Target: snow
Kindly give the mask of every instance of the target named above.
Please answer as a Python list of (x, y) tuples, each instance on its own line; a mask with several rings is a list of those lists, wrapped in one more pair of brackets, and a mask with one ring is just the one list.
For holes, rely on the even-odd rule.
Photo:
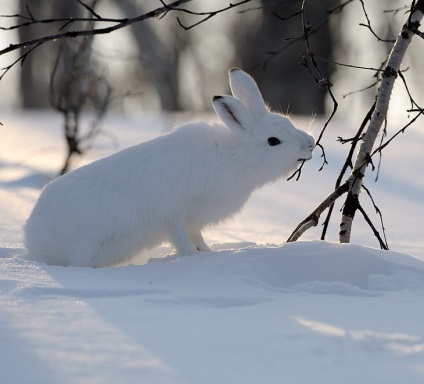
[[(305, 168), (300, 181), (275, 184), (256, 193), (241, 215), (219, 227), (209, 230), (205, 237), (215, 251), (185, 258), (175, 257), (167, 245), (142, 255), (130, 265), (100, 269), (46, 266), (23, 258), (21, 227), (45, 182), (59, 167), (63, 156), (58, 117), (52, 114), (25, 114), (20, 116), (10, 115), (3, 116), (0, 149), (0, 373), (1, 383), (165, 383), (210, 384), (223, 383), (353, 383), (422, 383), (424, 379), (424, 241), (420, 219), (424, 213), (424, 180), (413, 176), (421, 174), (422, 160), (416, 160), (424, 136), (417, 130), (401, 136), (384, 158), (379, 182), (366, 181), (383, 213), (391, 252), (378, 250), (376, 241), (360, 218), (355, 219), (354, 244), (336, 244), (338, 210), (327, 242), (317, 241), (321, 228), (314, 229), (297, 243), (282, 244), (296, 224), (329, 193), (346, 149), (330, 142), (326, 146), (330, 164), (321, 174), (316, 171), (320, 164), (319, 154)], [(149, 117), (138, 120), (111, 116), (105, 126), (116, 136), (123, 147), (152, 137), (174, 124), (175, 117)], [(114, 149), (108, 137), (101, 137), (80, 164), (111, 153)], [(348, 128), (340, 124), (340, 134), (348, 136)], [(307, 126), (308, 122), (299, 119), (299, 125)]]

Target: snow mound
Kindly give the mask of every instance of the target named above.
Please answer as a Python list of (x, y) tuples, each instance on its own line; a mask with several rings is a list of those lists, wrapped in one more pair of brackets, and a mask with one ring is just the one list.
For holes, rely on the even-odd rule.
[(405, 291), (424, 292), (424, 262), (407, 255), (350, 244), (341, 244), (319, 241), (306, 242), (289, 243), (276, 247), (251, 246), (237, 250), (225, 250), (188, 257), (169, 256), (162, 259), (155, 259), (147, 265), (132, 265), (114, 268), (93, 269), (89, 268), (55, 267), (24, 261), (37, 265), (56, 280), (61, 282), (61, 294), (77, 297), (128, 296), (175, 292), (185, 297), (197, 295), (201, 292), (208, 292), (204, 298), (205, 303), (209, 305), (246, 305), (246, 299), (237, 300), (237, 292), (248, 292), (251, 298), (270, 291), (279, 292), (303, 292), (317, 294), (331, 294), (353, 296), (371, 296), (391, 291)]
[(246, 269), (242, 272), (245, 277), (249, 276), (271, 287), (284, 289), (292, 291), (304, 291), (314, 293), (328, 293), (351, 294), (363, 291), (374, 292), (401, 290), (424, 291), (424, 263), (407, 255), (348, 244), (344, 245), (318, 241), (285, 244), (281, 247), (266, 249), (260, 248), (237, 252), (233, 256), (233, 261), (228, 262)]
[[(349, 244), (344, 245), (319, 241), (288, 243), (278, 247), (267, 248), (263, 247), (254, 247), (233, 251), (222, 251), (211, 254), (202, 254), (198, 256), (174, 259), (167, 267), (147, 266), (161, 283), (172, 281), (182, 287), (186, 280), (189, 290), (194, 278), (196, 285), (205, 284), (230, 286), (238, 284), (255, 289), (317, 293), (356, 295), (378, 294), (379, 292), (408, 290), (424, 292), (424, 262), (407, 255)], [(140, 271), (143, 276), (147, 271)]]

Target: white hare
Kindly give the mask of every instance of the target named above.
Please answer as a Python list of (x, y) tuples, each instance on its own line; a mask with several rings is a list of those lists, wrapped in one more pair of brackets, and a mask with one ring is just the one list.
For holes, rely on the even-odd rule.
[(303, 161), (311, 159), (315, 141), (311, 135), (294, 127), (288, 117), (268, 111), (255, 81), (242, 70), (235, 68), (229, 72), (231, 90), (234, 96), (214, 96), (212, 104), (222, 124), (200, 122), (184, 125), (160, 137), (124, 150), (80, 168), (56, 179), (45, 187), (24, 228), (26, 246), (29, 258), (54, 265), (104, 267), (127, 262), (143, 249), (149, 249), (170, 240), (179, 255), (191, 255), (201, 251), (210, 251), (200, 232), (207, 226), (218, 223), (240, 211), (253, 191), (288, 174)]

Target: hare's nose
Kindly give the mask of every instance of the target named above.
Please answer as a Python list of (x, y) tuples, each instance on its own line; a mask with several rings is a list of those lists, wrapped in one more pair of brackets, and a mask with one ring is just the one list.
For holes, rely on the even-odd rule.
[(306, 146), (307, 149), (313, 150), (315, 146), (315, 138), (313, 136), (309, 135), (308, 136), (308, 140)]

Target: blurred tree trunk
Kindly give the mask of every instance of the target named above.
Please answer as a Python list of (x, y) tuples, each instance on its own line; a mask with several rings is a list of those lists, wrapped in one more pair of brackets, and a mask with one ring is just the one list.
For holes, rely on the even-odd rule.
[[(49, 101), (45, 86), (46, 80), (41, 72), (38, 68), (41, 60), (45, 59), (46, 52), (45, 47), (40, 47), (40, 51), (36, 55), (32, 54), (28, 55), (23, 66), (21, 66), (20, 83), (22, 103), (23, 108), (40, 108), (49, 106)], [(20, 41), (26, 41), (34, 37), (34, 29), (30, 26), (28, 27), (18, 29), (19, 37)], [(45, 4), (45, 0), (32, 0), (30, 5), (31, 11), (38, 15)], [(19, 13), (26, 14), (26, 6), (28, 2), (25, 0), (19, 0)], [(44, 34), (48, 32), (48, 27), (43, 24), (42, 29)], [(25, 48), (21, 50), (21, 54), (25, 52)]]
[[(168, 32), (168, 42), (160, 38), (154, 27), (155, 20), (148, 20), (144, 22), (131, 25), (131, 29), (138, 45), (138, 49), (143, 61), (142, 65), (150, 71), (152, 75), (152, 79), (159, 97), (162, 109), (166, 111), (176, 111), (181, 110), (181, 105), (179, 102), (179, 84), (178, 77), (179, 73), (178, 46), (174, 34)], [(143, 9), (142, 3), (131, 0), (116, 1), (116, 5), (119, 6), (125, 16), (146, 13), (147, 10)]]
[[(179, 99), (179, 83), (178, 78), (179, 72), (178, 57), (180, 52), (178, 43), (181, 39), (177, 39), (172, 31), (167, 30), (165, 36), (160, 36), (154, 27), (157, 19), (135, 24), (131, 26), (142, 60), (141, 66), (149, 70), (151, 81), (154, 85), (163, 110), (172, 111), (181, 110)], [(49, 80), (55, 58), (57, 54), (59, 44), (47, 44), (38, 48), (36, 54), (28, 55), (21, 69), (21, 91), (23, 108), (46, 108), (50, 107), (48, 87)], [(27, 4), (32, 15), (38, 19), (79, 17), (85, 9), (76, 1), (68, 1), (52, 2), (48, 0), (19, 0), (19, 13), (27, 15)], [(58, 24), (38, 24), (35, 29), (31, 26), (18, 29), (20, 41), (29, 40), (56, 32), (63, 25)], [(115, 1), (115, 3), (122, 11), (124, 15), (131, 16), (145, 12), (143, 5), (131, 0)], [(75, 29), (79, 28), (78, 24), (73, 23), (71, 28)]]
[[(28, 55), (23, 66), (21, 66), (20, 86), (21, 90), (23, 108), (49, 108), (50, 106), (48, 87), (52, 65), (57, 52), (57, 45), (50, 44), (38, 48), (37, 53)], [(27, 15), (27, 4), (32, 15), (36, 18), (50, 18), (75, 17), (79, 15), (79, 11), (81, 7), (76, 1), (62, 1), (36, 0), (19, 0), (19, 13)], [(51, 34), (53, 29), (57, 31), (61, 25), (57, 24), (53, 26), (49, 24), (37, 25), (36, 29), (31, 26), (20, 28), (18, 29), (20, 41), (25, 41), (46, 35)], [(21, 52), (21, 54), (25, 51), (25, 47)], [(73, 25), (74, 29), (77, 26)]]
[[(306, 69), (302, 69), (299, 65), (301, 61), (301, 52), (305, 52), (305, 45), (302, 39), (296, 42), (290, 40), (284, 41), (285, 38), (300, 36), (303, 34), (298, 16), (288, 20), (282, 21), (272, 14), (271, 10), (283, 18), (292, 15), (300, 9), (300, 2), (283, 2), (278, 6), (274, 0), (262, 0), (263, 8), (255, 22), (245, 26), (236, 21), (233, 31), (235, 36), (238, 65), (250, 72), (264, 91), (264, 97), (274, 109), (292, 112), (296, 114), (321, 114), (325, 112), (325, 106), (326, 90), (317, 86), (313, 78)], [(325, 58), (331, 58), (333, 40), (329, 22), (315, 34), (310, 36), (311, 48), (315, 54)], [(310, 23), (313, 29), (320, 27), (328, 17), (325, 10), (335, 6), (339, 2), (335, 0), (328, 0), (324, 5), (322, 1), (307, 1), (305, 6), (307, 19)], [(319, 65), (322, 72), (329, 77), (333, 69), (330, 64), (320, 61)]]

